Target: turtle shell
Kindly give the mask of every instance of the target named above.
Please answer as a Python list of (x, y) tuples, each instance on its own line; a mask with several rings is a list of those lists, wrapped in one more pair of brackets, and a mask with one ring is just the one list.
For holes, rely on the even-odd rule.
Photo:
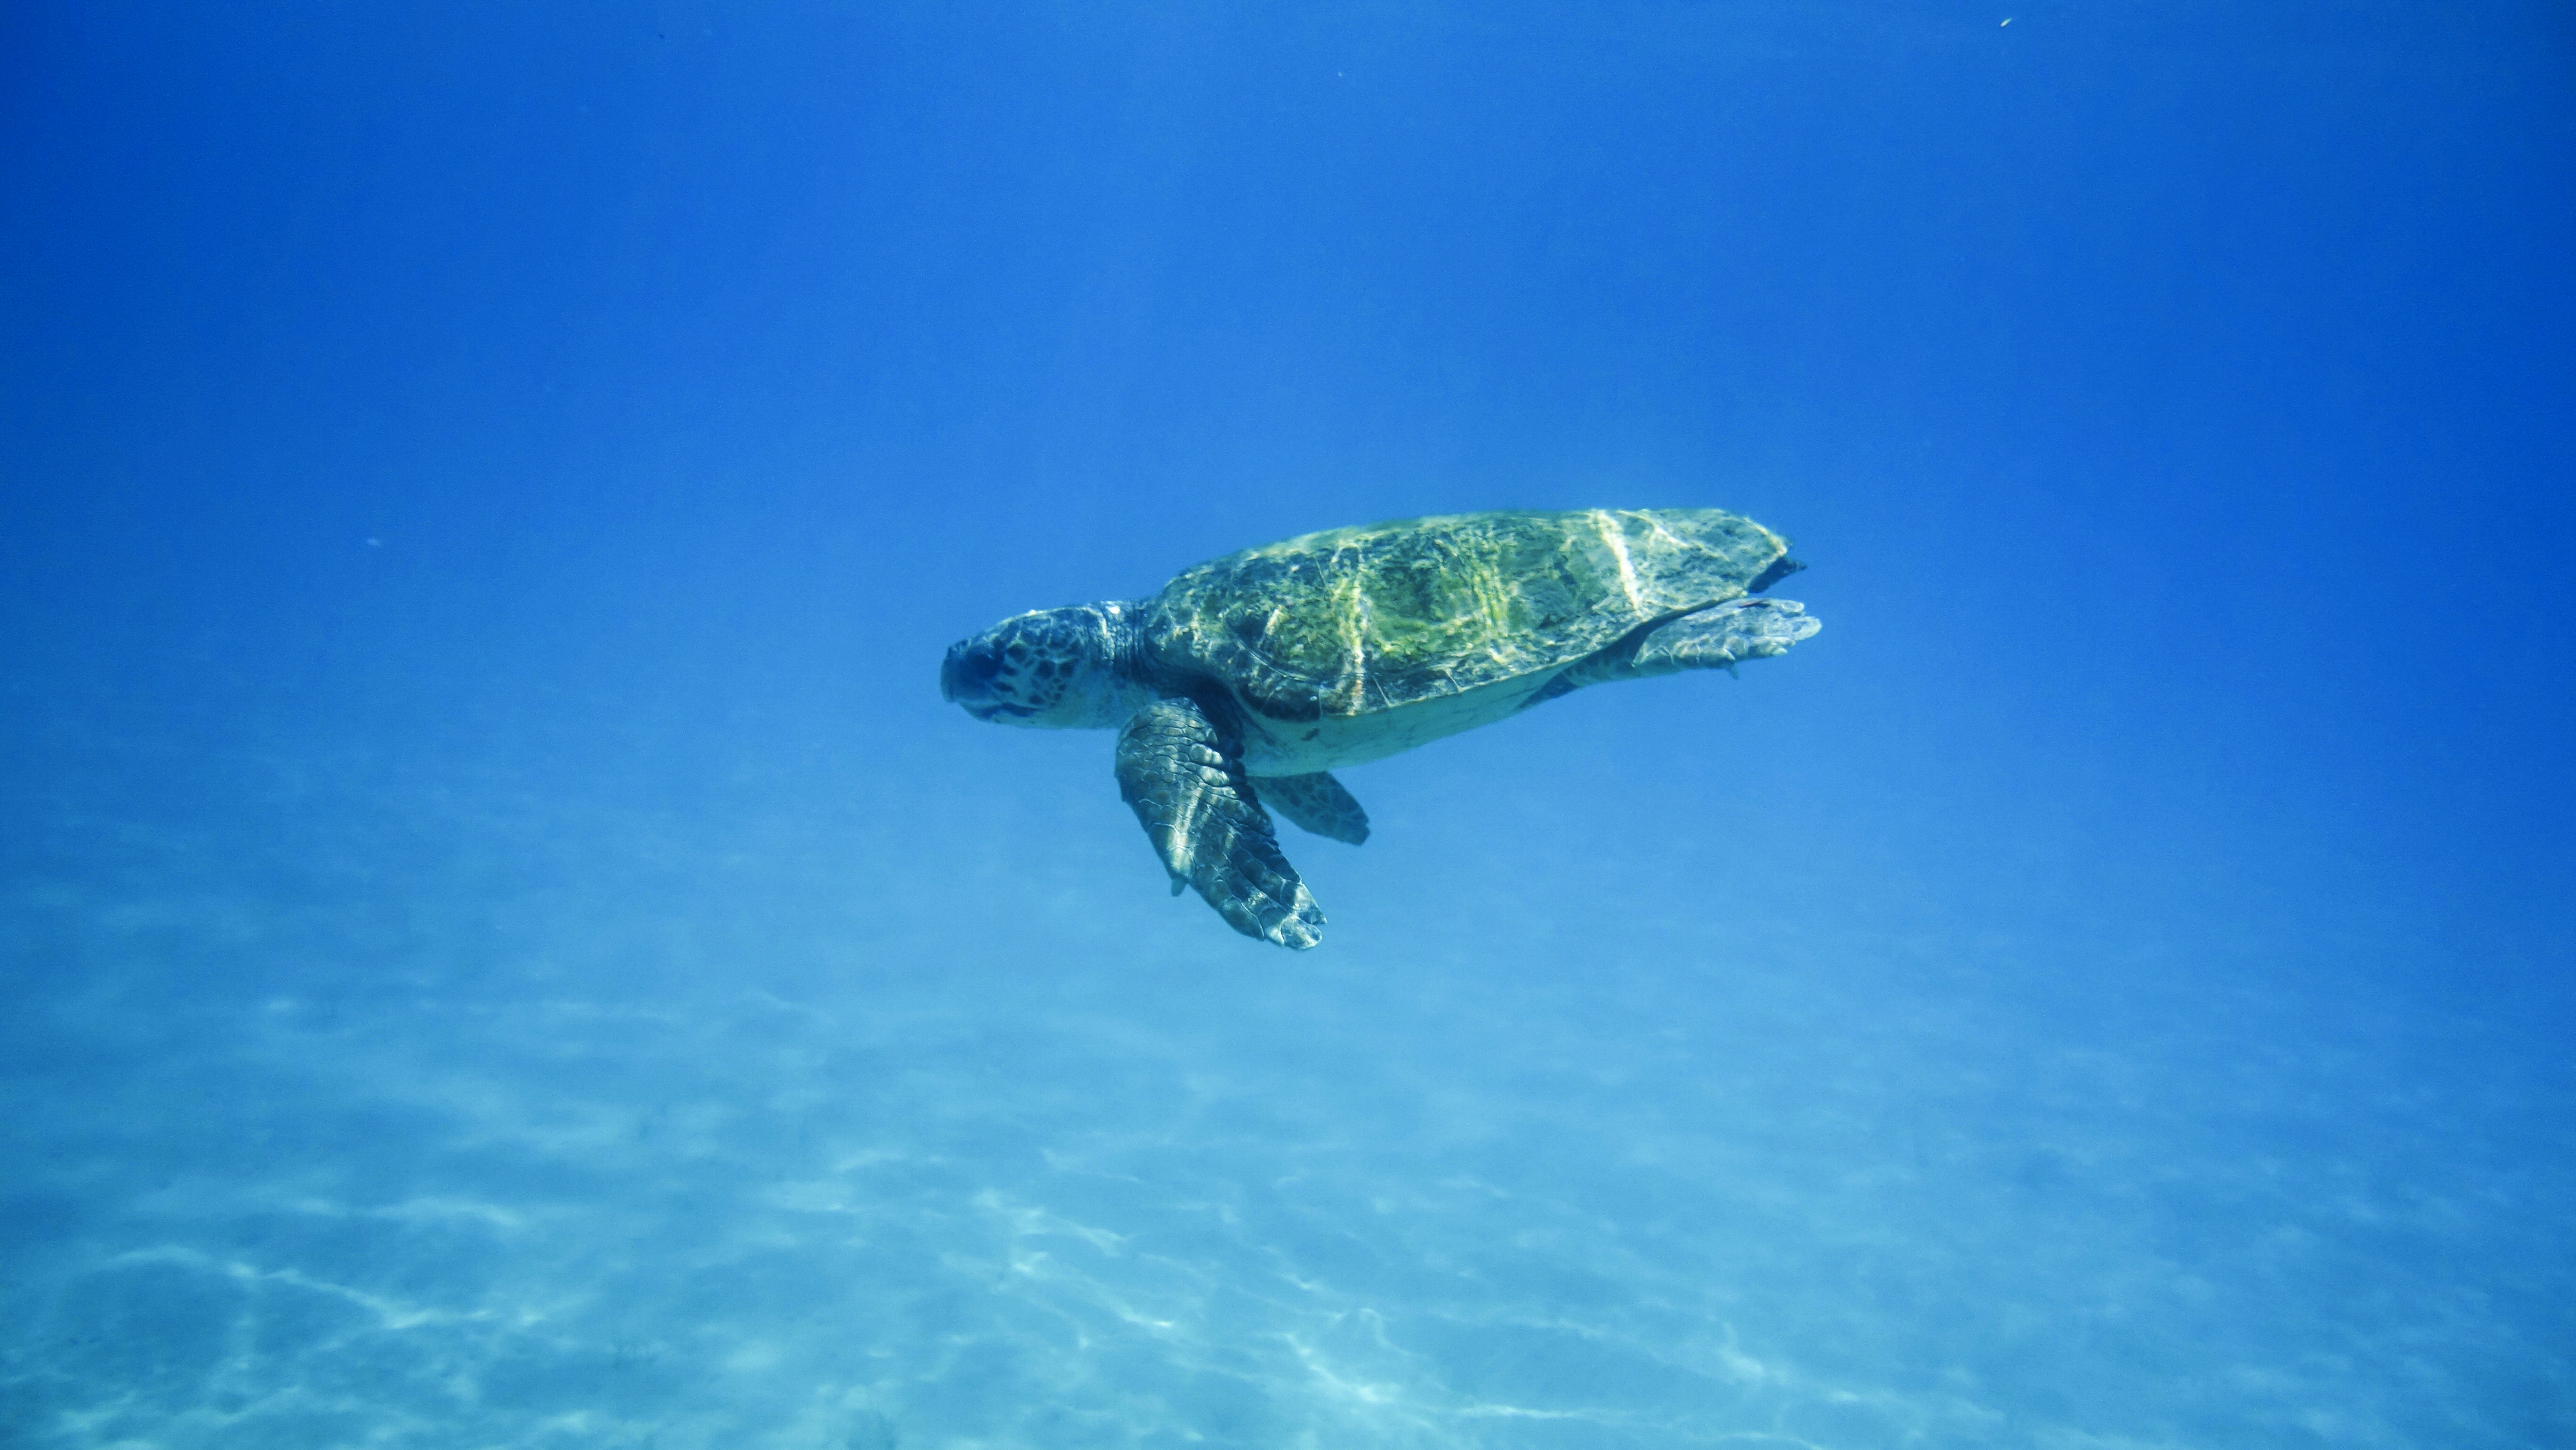
[(1655, 622), (1738, 598), (1798, 566), (1786, 561), (1787, 540), (1742, 516), (1712, 509), (1475, 512), (1318, 532), (1226, 556), (1180, 573), (1146, 606), (1145, 633), (1164, 667), (1220, 678), (1254, 710), (1283, 721), (1358, 716), (1488, 687), (1567, 665)]

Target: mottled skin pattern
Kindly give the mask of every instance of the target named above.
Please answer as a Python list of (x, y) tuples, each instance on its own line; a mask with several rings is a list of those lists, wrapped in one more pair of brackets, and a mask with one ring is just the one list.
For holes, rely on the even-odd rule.
[(1238, 931), (1302, 950), (1319, 941), (1323, 915), (1279, 849), (1264, 801), (1304, 829), (1355, 844), (1368, 836), (1366, 813), (1329, 772), (1479, 726), (1585, 685), (1735, 664), (1784, 652), (1819, 628), (1796, 603), (1746, 598), (1801, 567), (1787, 558), (1787, 540), (1738, 515), (1706, 509), (1480, 513), (1333, 530), (1238, 553), (1185, 571), (1151, 600), (1075, 606), (1020, 615), (951, 648), (942, 670), (942, 693), (984, 721), (1054, 728), (1119, 728), (1115, 774), (1177, 890), (1192, 885)]

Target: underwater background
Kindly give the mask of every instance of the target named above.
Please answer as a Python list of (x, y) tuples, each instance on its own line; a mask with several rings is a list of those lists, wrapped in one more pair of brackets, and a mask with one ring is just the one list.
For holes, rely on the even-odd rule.
[[(2576, 1444), (2576, 598), (2576, 21), (2561, 3), (1850, 3), (32, 4), (0, 10), (0, 1446), (207, 1447), (2502, 1447)], [(1147, 594), (1188, 563), (1314, 528), (1474, 508), (1734, 508), (1794, 538), (1820, 635), (1781, 660), (1585, 693), (1344, 777), (1377, 824), (1363, 849), (1282, 832), (1332, 923), (1308, 954), (1248, 942), (1166, 880), (1110, 780), (1108, 735), (993, 730), (938, 698), (944, 647), (1017, 609)]]

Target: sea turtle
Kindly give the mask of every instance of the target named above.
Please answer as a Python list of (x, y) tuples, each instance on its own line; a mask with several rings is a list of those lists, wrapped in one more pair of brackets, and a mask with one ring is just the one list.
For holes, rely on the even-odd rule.
[(1369, 834), (1365, 812), (1329, 771), (1375, 760), (1494, 721), (1581, 687), (1779, 655), (1820, 628), (1799, 603), (1750, 598), (1800, 568), (1783, 538), (1746, 518), (1715, 509), (1478, 512), (1329, 530), (1237, 553), (1183, 571), (1150, 600), (1079, 605), (1020, 614), (950, 648), (941, 669), (941, 693), (980, 720), (1048, 728), (1116, 728), (1115, 777), (1169, 872), (1174, 895), (1191, 885), (1237, 930), (1296, 950), (1316, 945), (1324, 916), (1279, 847), (1264, 804), (1306, 830), (1357, 845)]

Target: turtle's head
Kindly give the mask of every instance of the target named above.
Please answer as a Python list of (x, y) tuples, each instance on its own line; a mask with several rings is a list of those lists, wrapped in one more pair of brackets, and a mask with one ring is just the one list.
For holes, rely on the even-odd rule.
[(1061, 728), (1111, 727), (1122, 723), (1136, 708), (1141, 694), (1121, 665), (1132, 656), (1133, 605), (1106, 603), (1027, 612), (1010, 618), (949, 648), (941, 670), (941, 694), (981, 720), (1032, 727)]

